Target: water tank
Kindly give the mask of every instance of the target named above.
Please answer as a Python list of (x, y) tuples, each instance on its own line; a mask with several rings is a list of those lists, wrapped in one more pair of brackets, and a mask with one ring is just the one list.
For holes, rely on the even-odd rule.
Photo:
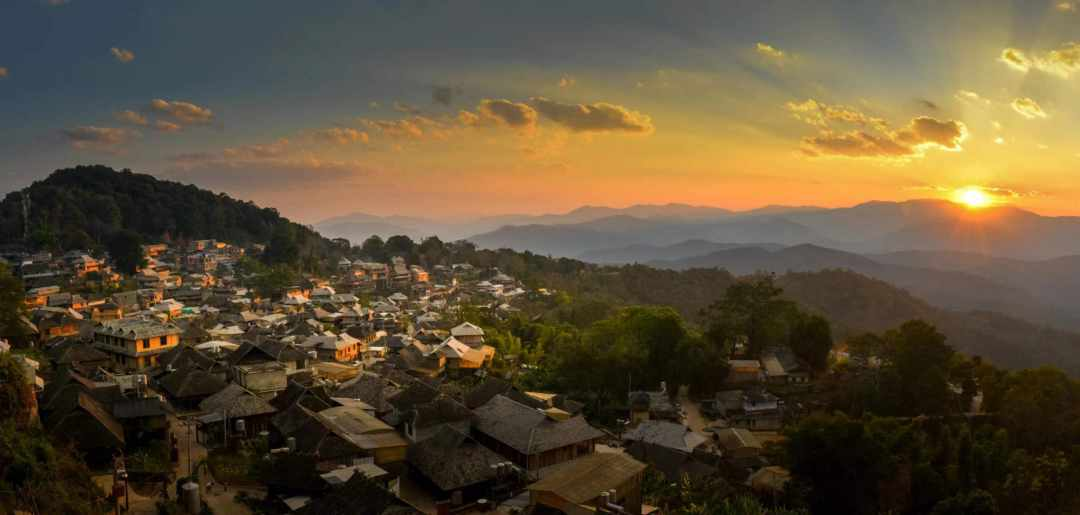
[(181, 485), (180, 500), (179, 498), (180, 504), (188, 513), (194, 514), (199, 513), (201, 504), (198, 484), (194, 482), (189, 482)]
[(296, 439), (295, 437), (288, 437), (286, 440), (286, 445), (290, 452), (295, 452), (297, 448), (297, 444)]

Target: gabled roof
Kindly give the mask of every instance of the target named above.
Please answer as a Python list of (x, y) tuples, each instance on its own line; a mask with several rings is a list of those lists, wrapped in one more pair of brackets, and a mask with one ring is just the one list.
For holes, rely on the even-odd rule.
[(640, 422), (638, 426), (625, 433), (623, 439), (629, 441), (640, 441), (680, 451), (686, 453), (691, 453), (696, 448), (707, 441), (705, 437), (680, 424), (661, 420), (648, 420)]
[(596, 498), (602, 492), (621, 487), (628, 481), (645, 470), (648, 466), (622, 453), (595, 453), (551, 467), (546, 473), (544, 478), (528, 487), (530, 491), (550, 492), (563, 499), (575, 504), (582, 504)]
[(451, 329), (451, 335), (456, 337), (475, 336), (484, 336), (484, 332), (483, 329), (469, 322), (465, 322)]
[(237, 417), (247, 417), (274, 413), (278, 411), (269, 403), (250, 391), (233, 382), (220, 391), (203, 400), (199, 405), (200, 410), (207, 413), (221, 412), (227, 409), (227, 414), (230, 418)]
[(407, 454), (409, 463), (441, 490), (448, 492), (494, 479), (495, 473), (490, 466), (507, 461), (500, 456), (466, 435), (449, 427), (444, 427), (431, 437), (410, 447)]
[(584, 417), (580, 416), (560, 421), (555, 420), (535, 409), (510, 399), (502, 395), (498, 395), (482, 406), (473, 411), (476, 416), (474, 426), (477, 430), (525, 455), (531, 455), (603, 437), (604, 433), (588, 424)]
[(158, 380), (159, 385), (174, 399), (184, 399), (209, 396), (222, 390), (227, 386), (226, 382), (218, 376), (200, 368), (189, 366), (169, 373)]
[(472, 349), (467, 345), (452, 336), (442, 342), (440, 345), (433, 349), (433, 352), (438, 352), (451, 359), (460, 359), (466, 357)]

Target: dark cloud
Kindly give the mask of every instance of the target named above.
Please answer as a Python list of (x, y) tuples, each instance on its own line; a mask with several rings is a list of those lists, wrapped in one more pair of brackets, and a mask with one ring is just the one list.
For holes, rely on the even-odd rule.
[(923, 99), (919, 98), (921, 99), (917, 99), (917, 103), (921, 106), (927, 109), (936, 111), (940, 108), (937, 103), (927, 99)]
[(416, 115), (421, 113), (423, 111), (421, 109), (413, 105), (397, 101), (393, 103), (394, 110), (401, 113), (412, 115)]
[(596, 132), (619, 131), (642, 133), (651, 133), (654, 129), (650, 117), (641, 113), (630, 110), (622, 106), (602, 102), (590, 104), (566, 104), (540, 97), (530, 98), (530, 103), (540, 114), (556, 123), (574, 131), (587, 132)]
[(433, 102), (446, 106), (450, 106), (453, 102), (454, 98), (463, 94), (463, 89), (459, 86), (443, 86), (435, 85), (432, 90), (432, 98)]
[(61, 135), (70, 142), (71, 146), (78, 149), (84, 149), (108, 152), (118, 152), (124, 144), (139, 136), (138, 132), (130, 129), (109, 127), (82, 126), (61, 130)]

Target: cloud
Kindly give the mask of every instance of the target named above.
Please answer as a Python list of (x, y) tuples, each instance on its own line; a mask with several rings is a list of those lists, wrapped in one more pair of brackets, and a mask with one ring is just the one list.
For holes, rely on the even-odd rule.
[(834, 156), (858, 158), (902, 158), (921, 157), (925, 150), (932, 149), (955, 151), (962, 150), (961, 144), (967, 137), (967, 128), (961, 121), (943, 121), (928, 117), (916, 117), (900, 130), (892, 131), (880, 129), (875, 132), (867, 130), (857, 130), (846, 132), (837, 132), (827, 129), (815, 136), (803, 138), (802, 153), (811, 156)]
[(116, 60), (122, 63), (128, 63), (134, 60), (135, 56), (134, 52), (129, 50), (116, 47), (113, 47), (109, 50)]
[(60, 6), (68, 4), (71, 0), (44, 0), (44, 4), (51, 6)]
[(214, 115), (211, 110), (186, 101), (171, 101), (160, 99), (153, 99), (148, 107), (152, 111), (171, 116), (176, 120), (185, 124), (198, 124), (207, 123), (212, 120)]
[(444, 140), (448, 138), (455, 127), (449, 123), (422, 116), (413, 116), (408, 118), (389, 120), (377, 120), (361, 118), (357, 122), (370, 132), (395, 139), (417, 140), (426, 139)]
[(422, 111), (421, 109), (415, 106), (405, 103), (396, 101), (392, 104), (395, 111), (406, 114), (415, 115), (421, 113)]
[(925, 99), (917, 99), (917, 102), (923, 107), (932, 110), (938, 110), (939, 106), (931, 100)]
[(566, 89), (571, 87), (575, 85), (577, 80), (572, 77), (568, 76), (562, 76), (558, 82), (558, 87), (562, 89)]
[(994, 143), (1000, 145), (1001, 145), (1005, 144), (1005, 140), (1003, 137), (999, 136), (994, 139)]
[(959, 90), (955, 93), (954, 98), (962, 102), (978, 104), (989, 105), (991, 101), (982, 97), (978, 94), (972, 91), (966, 90)]
[(530, 128), (536, 125), (538, 117), (536, 109), (525, 103), (514, 102), (506, 99), (483, 99), (477, 108), (480, 117), (487, 120), (491, 120), (512, 128)]
[(178, 124), (162, 120), (157, 120), (154, 125), (155, 129), (161, 132), (178, 132), (182, 130), (182, 126)]
[(369, 143), (369, 133), (351, 128), (340, 128), (336, 127), (316, 131), (312, 134), (318, 139), (342, 145), (359, 142), (365, 143)]
[(461, 87), (447, 86), (441, 86), (435, 85), (432, 90), (432, 100), (436, 103), (446, 106), (448, 106), (452, 104), (455, 97), (459, 96), (464, 93)]
[(381, 107), (380, 103), (377, 101), (371, 101), (368, 103), (368, 107), (372, 109), (377, 109)]
[(117, 120), (134, 125), (144, 126), (148, 125), (148, 120), (144, 115), (132, 110), (125, 110), (116, 113), (114, 115)]
[(228, 147), (216, 152), (200, 152), (180, 154), (171, 157), (170, 161), (181, 164), (189, 165), (207, 163), (221, 163), (258, 161), (274, 159), (283, 157), (290, 148), (290, 140), (286, 138), (280, 138), (268, 144), (255, 144), (236, 147)]
[(1014, 111), (1026, 118), (1030, 119), (1041, 118), (1047, 118), (1048, 115), (1034, 99), (1024, 97), (1014, 99), (1010, 104)]
[(999, 60), (1016, 70), (1026, 73), (1033, 69), (1063, 78), (1068, 78), (1075, 72), (1080, 69), (1080, 43), (1072, 42), (1067, 42), (1057, 49), (1049, 51), (1043, 55), (1029, 55), (1019, 49), (1007, 48), (1002, 51)]
[(467, 127), (472, 126), (477, 126), (481, 124), (481, 117), (476, 114), (466, 110), (461, 110), (458, 114), (457, 119), (460, 124)]
[(139, 135), (138, 131), (122, 128), (87, 126), (80, 126), (61, 130), (61, 134), (70, 142), (71, 146), (77, 149), (95, 150), (107, 152), (118, 152), (120, 147)]
[(0, 67), (0, 79), (6, 78), (9, 76), (9, 72), (8, 68), (4, 67)]
[(558, 124), (577, 132), (599, 132), (618, 131), (640, 133), (653, 133), (654, 127), (650, 117), (639, 112), (630, 110), (622, 106), (602, 102), (590, 104), (567, 104), (558, 102), (541, 97), (530, 98), (530, 104), (535, 107), (535, 111)]
[(861, 126), (882, 127), (887, 126), (883, 119), (869, 116), (854, 108), (846, 106), (825, 104), (812, 99), (808, 99), (803, 102), (787, 102), (784, 107), (791, 113), (794, 118), (808, 124), (818, 127), (827, 128), (835, 122)]
[(166, 178), (191, 183), (214, 190), (236, 192), (245, 195), (278, 191), (294, 195), (298, 192), (309, 192), (330, 186), (340, 187), (351, 179), (369, 174), (367, 169), (358, 162), (327, 160), (312, 156), (298, 156), (286, 158), (263, 160), (221, 160), (190, 162), (174, 160), (178, 164), (165, 172)]
[(774, 61), (779, 64), (783, 64), (790, 56), (785, 52), (771, 45), (759, 41), (755, 46), (755, 50), (758, 54)]
[(1072, 13), (1077, 11), (1077, 2), (1071, 1), (1062, 1), (1055, 4), (1055, 9), (1060, 12)]

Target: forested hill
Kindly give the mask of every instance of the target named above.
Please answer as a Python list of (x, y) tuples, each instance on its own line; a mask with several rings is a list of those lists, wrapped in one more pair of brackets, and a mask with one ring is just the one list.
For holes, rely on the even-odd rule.
[(22, 190), (9, 193), (0, 204), (0, 244), (24, 244), (31, 248), (82, 249), (102, 247), (110, 236), (122, 230), (135, 231), (145, 242), (192, 239), (217, 239), (238, 244), (267, 243), (278, 233), (288, 232), (304, 252), (316, 253), (329, 247), (331, 243), (309, 228), (291, 222), (274, 210), (198, 188), (129, 171), (117, 171), (105, 166), (80, 166), (60, 170)]
[[(1007, 368), (1032, 368), (1047, 365), (1059, 367), (1074, 376), (1080, 376), (1080, 334), (1050, 328), (1008, 315), (989, 311), (963, 312), (938, 308), (894, 285), (847, 270), (832, 269), (813, 272), (795, 272), (776, 276), (776, 284), (784, 289), (784, 296), (829, 319), (838, 338), (894, 328), (911, 319), (922, 319), (935, 325), (949, 338), (949, 343), (962, 352), (983, 357), (999, 366)], [(722, 269), (702, 268), (679, 271), (657, 269), (642, 265), (608, 266), (593, 265), (566, 258), (553, 259), (526, 252), (521, 253), (504, 249), (496, 251), (471, 251), (457, 257), (485, 266), (497, 266), (535, 286), (544, 286), (566, 292), (576, 300), (560, 313), (562, 319), (584, 323), (607, 316), (612, 305), (650, 304), (673, 306), (690, 322), (699, 322), (701, 310), (720, 298), (737, 277)]]

